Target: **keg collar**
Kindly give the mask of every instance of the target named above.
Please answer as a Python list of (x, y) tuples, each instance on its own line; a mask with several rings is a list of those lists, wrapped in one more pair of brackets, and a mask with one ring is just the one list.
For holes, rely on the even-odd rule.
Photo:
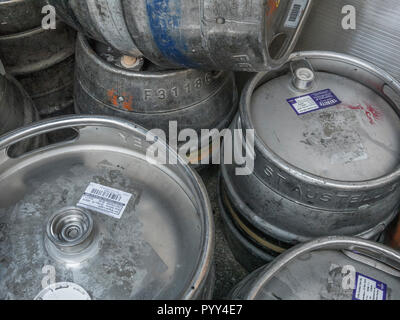
[(313, 71), (311, 69), (304, 67), (295, 70), (294, 75), (293, 84), (295, 88), (301, 91), (305, 91), (311, 88), (313, 85), (315, 79), (315, 75)]
[(52, 249), (61, 254), (66, 254), (70, 256), (75, 254), (79, 255), (91, 246), (95, 237), (95, 233), (94, 222), (89, 212), (84, 209), (76, 207), (70, 207), (59, 210), (48, 219), (46, 226), (46, 242), (51, 245)]

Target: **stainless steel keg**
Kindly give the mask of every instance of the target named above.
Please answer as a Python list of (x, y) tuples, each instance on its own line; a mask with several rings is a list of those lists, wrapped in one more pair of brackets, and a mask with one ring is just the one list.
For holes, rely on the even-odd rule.
[[(149, 129), (161, 129), (166, 133), (168, 138), (170, 123), (176, 120), (178, 133), (185, 129), (193, 129), (199, 137), (202, 129), (218, 129), (219, 132), (228, 127), (237, 110), (237, 91), (233, 72), (220, 71), (208, 72), (193, 69), (179, 70), (160, 70), (150, 62), (124, 55), (98, 42), (88, 40), (81, 33), (78, 37), (76, 52), (76, 59), (75, 104), (77, 113), (110, 115), (128, 119)], [(221, 135), (217, 132), (211, 135), (211, 141), (207, 138), (197, 145), (190, 149), (194, 151), (187, 155), (188, 160), (193, 163), (200, 164), (202, 158), (207, 159), (215, 152), (220, 150), (210, 150), (210, 146), (214, 140), (221, 139)], [(176, 147), (183, 146), (183, 142)]]
[(0, 39), (0, 56), (8, 73), (16, 77), (34, 101), (41, 115), (45, 117), (70, 112), (74, 109), (72, 99), (74, 62), (73, 58), (75, 46), (75, 31), (62, 22), (58, 22), (54, 30), (44, 30), (41, 25), (41, 20), (44, 16), (42, 9), (46, 1), (21, 0), (17, 1), (0, 1), (0, 22), (1, 26)]
[(56, 7), (58, 14), (73, 26), (96, 40), (101, 41), (128, 55), (144, 56), (157, 65), (174, 68), (179, 67), (214, 70), (259, 71), (278, 66), (286, 59), (294, 47), (312, 4), (312, 0), (233, 0), (216, 1), (212, 0), (198, 1), (169, 0), (165, 1), (149, 0), (126, 1), (122, 0), (99, 0), (83, 1), (71, 0), (67, 1), (49, 0)]
[(305, 244), (299, 245), (283, 254), (270, 264), (256, 271), (241, 282), (231, 293), (231, 298), (245, 300), (400, 300), (400, 254), (396, 251), (379, 244), (357, 238), (337, 237), (329, 237), (314, 240)]
[(400, 79), (400, 67), (398, 63), (400, 59), (400, 44), (399, 40), (400, 24), (398, 17), (398, 13), (400, 9), (400, 5), (399, 1), (393, 0), (383, 0), (379, 1), (369, 0), (337, 0), (333, 1), (315, 1), (304, 29), (298, 43), (296, 51), (313, 50), (333, 51), (347, 54), (355, 56), (365, 60), (387, 71), (398, 80)]
[(44, 5), (46, 5), (46, 0), (0, 0), (0, 36), (15, 34), (37, 28), (41, 23), (43, 16), (41, 12)]
[[(125, 120), (99, 116), (70, 116), (46, 120), (17, 130), (0, 138), (0, 186), (2, 191), (0, 199), (0, 299), (178, 299), (211, 298), (213, 286), (213, 261), (214, 229), (211, 206), (204, 186), (198, 175), (180, 160), (177, 165), (165, 165), (149, 158), (147, 150), (156, 141), (165, 146), (165, 152), (170, 154), (169, 147), (146, 130)], [(28, 138), (61, 129), (73, 128), (78, 134), (75, 139), (37, 149), (12, 160), (7, 153), (9, 146)]]
[[(399, 150), (400, 122), (398, 111), (400, 92), (400, 84), (385, 72), (356, 58), (341, 54), (325, 52), (301, 52), (293, 55), (280, 70), (255, 75), (245, 88), (240, 105), (240, 114), (232, 128), (240, 130), (255, 129), (254, 170), (248, 175), (236, 175), (237, 164), (222, 164), (221, 169), (222, 178), (221, 197), (223, 208), (229, 218), (251, 244), (275, 256), (295, 244), (318, 237), (331, 235), (358, 236), (368, 239), (376, 239), (399, 211)], [(246, 146), (235, 145), (239, 149)]]
[[(4, 134), (20, 127), (39, 120), (39, 115), (32, 101), (19, 82), (9, 75), (5, 74), (0, 60), (0, 135)], [(12, 156), (16, 156), (38, 146), (43, 142), (43, 138), (32, 139), (27, 140), (13, 147), (10, 152)]]
[(53, 117), (53, 116), (70, 114), (74, 113), (73, 91), (74, 81), (74, 75), (75, 61), (74, 54), (66, 59), (48, 68), (32, 73), (18, 76), (18, 79), (33, 100), (39, 110), (42, 117)]

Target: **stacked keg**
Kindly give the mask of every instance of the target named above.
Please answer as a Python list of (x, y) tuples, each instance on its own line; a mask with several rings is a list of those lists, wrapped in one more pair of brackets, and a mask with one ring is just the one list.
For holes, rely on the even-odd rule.
[[(212, 207), (201, 179), (193, 168), (199, 168), (217, 158), (221, 160), (218, 190), (207, 190), (217, 193), (225, 234), (236, 260), (253, 273), (232, 291), (231, 299), (399, 299), (400, 285), (396, 278), (400, 271), (400, 255), (379, 243), (388, 225), (394, 221), (400, 206), (400, 81), (370, 62), (388, 70), (388, 60), (360, 44), (365, 31), (362, 27), (352, 45), (339, 41), (344, 48), (340, 54), (323, 42), (327, 33), (337, 34), (330, 18), (319, 38), (314, 37), (322, 16), (335, 13), (336, 4), (318, 3), (313, 7), (313, 0), (212, 0), (196, 1), (174, 0), (39, 0), (0, 0), (0, 57), (4, 65), (0, 72), (0, 125), (0, 184), (0, 258), (0, 299), (53, 299), (69, 297), (76, 299), (210, 299), (214, 289), (214, 228)], [(42, 267), (56, 269), (58, 282), (38, 290)], [(43, 134), (53, 135), (65, 128), (74, 132), (73, 138), (44, 145)], [(56, 29), (41, 28), (44, 6), (57, 12)], [(355, 277), (349, 289), (341, 287), (349, 265)], [(201, 135), (205, 130), (210, 134), (195, 142), (171, 136), (185, 131), (184, 138)], [(49, 119), (36, 124), (39, 116), (46, 117), (73, 112), (80, 115)], [(390, 43), (386, 37), (373, 37), (378, 46)], [(164, 147), (150, 157), (148, 151), (156, 143)], [(364, 291), (365, 282), (376, 284), (375, 292)], [(376, 4), (359, 8), (374, 12)], [(235, 156), (242, 154), (248, 161), (244, 164)], [(311, 11), (311, 24), (305, 24)], [(232, 140), (223, 134), (230, 131)], [(160, 153), (167, 161), (161, 164)]]
[[(309, 1), (301, 1), (301, 8), (294, 16), (290, 14), (297, 2), (277, 3), (238, 1), (232, 9), (226, 3), (188, 3), (181, 1), (138, 1), (134, 3), (118, 1), (50, 1), (64, 20), (83, 33), (78, 37), (76, 58), (77, 62), (75, 85), (75, 109), (77, 113), (110, 115), (128, 119), (149, 129), (158, 129), (168, 133), (166, 137), (171, 144), (170, 124), (175, 121), (177, 133), (186, 129), (199, 136), (202, 130), (210, 130), (210, 135), (197, 140), (195, 145), (185, 140), (176, 144), (180, 154), (195, 167), (209, 164), (219, 150), (212, 147), (221, 139), (221, 131), (229, 126), (236, 112), (238, 99), (233, 70), (250, 71), (264, 70), (281, 64), (292, 51), (304, 22), (310, 5)], [(202, 11), (205, 16), (199, 17), (197, 13)]]
[[(39, 114), (32, 100), (17, 80), (13, 77), (5, 73), (5, 72), (0, 60), (0, 111), (1, 115), (0, 120), (0, 136), (6, 133), (39, 120)], [(43, 137), (38, 137), (38, 138), (27, 140), (18, 144), (13, 145), (8, 152), (10, 156), (15, 157), (20, 155), (30, 150), (37, 148), (43, 144)]]
[(17, 78), (34, 101), (42, 117), (46, 117), (63, 114), (67, 114), (73, 112), (73, 79), (74, 63), (75, 31), (63, 23), (58, 22), (55, 29), (46, 29), (42, 27), (42, 20), (45, 16), (42, 11), (46, 4), (46, 0), (28, 0), (20, 1), (10, 0), (8, 1), (0, 1), (0, 59), (3, 63), (7, 72)]
[[(276, 71), (257, 74), (247, 85), (242, 96), (239, 115), (231, 126), (236, 130), (255, 129), (254, 170), (248, 175), (237, 175), (238, 163), (221, 165), (220, 201), (229, 241), (237, 258), (247, 269), (252, 270), (265, 264), (292, 246), (318, 237), (334, 235), (362, 237), (368, 239), (377, 240), (399, 211), (399, 151), (400, 119), (398, 115), (398, 103), (400, 96), (400, 84), (387, 73), (356, 58), (340, 54), (314, 51), (293, 54), (286, 64)], [(248, 141), (235, 147), (246, 150)]]
[[(143, 58), (133, 58), (123, 54), (99, 42), (93, 41), (80, 34), (77, 41), (76, 54), (75, 108), (77, 114), (103, 114), (127, 119), (149, 129), (159, 129), (169, 134), (170, 123), (175, 121), (177, 132), (187, 129), (193, 130), (199, 135), (203, 129), (217, 129), (214, 134), (210, 136), (210, 140), (199, 141), (198, 145), (191, 145), (181, 142), (177, 147), (185, 144), (188, 152), (183, 154), (189, 162), (198, 167), (203, 163), (209, 163), (213, 153), (220, 151), (211, 149), (214, 141), (220, 139), (220, 131), (229, 126), (237, 110), (238, 97), (233, 72), (209, 72), (193, 69), (163, 70)], [(132, 66), (128, 65), (132, 60)]]

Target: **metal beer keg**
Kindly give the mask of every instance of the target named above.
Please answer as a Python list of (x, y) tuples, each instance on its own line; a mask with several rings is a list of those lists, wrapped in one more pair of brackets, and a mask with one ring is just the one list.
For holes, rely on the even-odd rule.
[[(248, 175), (236, 175), (237, 164), (222, 164), (221, 169), (222, 180), (220, 190), (222, 208), (228, 225), (234, 224), (247, 241), (246, 246), (256, 247), (250, 253), (260, 259), (259, 249), (273, 257), (294, 245), (318, 237), (334, 235), (359, 236), (368, 239), (376, 239), (393, 219), (398, 212), (400, 196), (399, 177), (400, 121), (398, 111), (400, 100), (400, 84), (384, 71), (356, 58), (341, 54), (325, 52), (304, 52), (293, 54), (290, 60), (279, 70), (255, 75), (245, 88), (240, 105), (240, 116), (234, 121), (233, 128), (238, 130), (255, 129), (254, 170)], [(247, 267), (253, 269), (265, 262), (265, 255), (256, 265)], [(246, 265), (246, 258), (238, 256)], [(244, 149), (245, 144), (235, 146)]]
[[(193, 69), (173, 70), (161, 70), (149, 62), (124, 55), (98, 42), (92, 41), (80, 34), (78, 37), (76, 57), (77, 62), (75, 88), (75, 102), (76, 112), (82, 114), (95, 114), (116, 116), (130, 120), (149, 129), (161, 129), (168, 135), (171, 121), (176, 121), (178, 133), (185, 129), (192, 129), (199, 137), (202, 129), (215, 129), (219, 131), (211, 134), (210, 139), (206, 138), (197, 145), (190, 146), (191, 151), (187, 156), (188, 160), (196, 165), (200, 165), (202, 159), (209, 159), (217, 150), (209, 150), (214, 140), (221, 139), (219, 132), (228, 127), (237, 111), (238, 96), (233, 72), (215, 71), (207, 72)], [(181, 142), (177, 147), (187, 144)]]
[(338, 237), (329, 237), (319, 239), (297, 246), (283, 254), (270, 264), (256, 271), (241, 282), (231, 293), (231, 298), (243, 300), (400, 300), (400, 253), (385, 246), (358, 238)]
[[(0, 189), (0, 283), (0, 299), (174, 299), (211, 299), (213, 287), (213, 269), (214, 229), (212, 211), (204, 185), (198, 175), (180, 160), (176, 165), (165, 165), (148, 156), (147, 150), (155, 140), (166, 149), (160, 151), (170, 154), (169, 146), (145, 130), (126, 120), (99, 116), (68, 116), (41, 121), (10, 133), (0, 138)], [(77, 130), (75, 139), (33, 150), (16, 159), (11, 159), (7, 151), (10, 146), (25, 139), (66, 128)], [(50, 272), (54, 277), (55, 283), (46, 280)], [(148, 141), (149, 135), (154, 140)]]
[(212, 70), (259, 71), (278, 66), (285, 61), (294, 48), (311, 7), (312, 0), (258, 0), (250, 1), (246, 0), (198, 1), (169, 0), (165, 1), (153, 0), (119, 1), (113, 0), (67, 1), (49, 0), (55, 6), (59, 15), (71, 25), (93, 38), (129, 55), (145, 57), (157, 65), (170, 68), (181, 67)]

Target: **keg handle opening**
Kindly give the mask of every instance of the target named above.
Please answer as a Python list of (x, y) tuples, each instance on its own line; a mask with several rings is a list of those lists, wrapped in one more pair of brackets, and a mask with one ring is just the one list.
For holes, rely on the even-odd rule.
[(57, 138), (56, 141), (48, 141), (48, 137), (47, 137), (46, 133), (40, 134), (37, 135), (39, 142), (34, 145), (30, 146), (24, 150), (20, 149), (18, 145), (22, 145), (27, 141), (29, 145), (29, 140), (33, 141), (34, 138), (26, 138), (14, 143), (7, 147), (6, 153), (9, 158), (16, 159), (21, 158), (28, 154), (41, 149), (47, 149), (52, 146), (55, 145), (65, 144), (66, 143), (75, 141), (79, 135), (79, 131), (75, 128), (70, 128), (66, 129), (59, 129), (51, 131), (51, 133), (55, 134), (59, 133), (65, 136), (61, 139)]
[[(272, 35), (270, 43), (267, 44), (268, 48), (268, 54), (270, 58), (270, 63), (272, 68), (278, 68), (287, 61), (288, 58), (295, 48), (298, 39), (305, 25), (308, 16), (312, 10), (313, 0), (306, 0), (307, 2), (299, 11), (297, 6), (295, 6), (295, 1), (288, 1), (287, 14), (283, 19), (277, 19), (278, 26), (276, 32)], [(292, 18), (291, 15), (300, 15), (295, 26), (288, 26), (287, 22)], [(283, 8), (282, 2), (280, 5), (274, 4), (276, 9), (271, 8), (275, 13)], [(268, 20), (274, 22), (274, 18), (268, 14)]]
[(354, 247), (349, 250), (343, 250), (344, 254), (351, 259), (372, 267), (379, 270), (396, 277), (400, 277), (400, 266), (394, 266), (393, 261), (387, 260), (387, 258), (383, 256), (370, 251), (366, 251), (361, 248)]
[(381, 262), (397, 271), (400, 271), (400, 253), (392, 249), (371, 241), (366, 240), (359, 238), (333, 236), (317, 239), (295, 247), (289, 250), (264, 268), (264, 272), (261, 272), (261, 276), (255, 283), (252, 289), (249, 293), (247, 299), (255, 299), (266, 283), (275, 277), (284, 266), (301, 256), (308, 253), (319, 250), (345, 250), (362, 252), (370, 257), (378, 257)]
[[(147, 130), (128, 121), (116, 118), (104, 116), (95, 116), (75, 115), (73, 116), (63, 116), (40, 121), (31, 124), (22, 128), (17, 129), (6, 134), (0, 137), (0, 163), (8, 159), (21, 158), (32, 153), (36, 153), (40, 151), (66, 144), (74, 143), (80, 139), (82, 135), (81, 129), (85, 127), (105, 127), (117, 129), (130, 133), (135, 136), (141, 136), (146, 137)], [(76, 130), (78, 134), (74, 139), (36, 148), (16, 157), (10, 157), (8, 151), (10, 147), (22, 141), (62, 129), (72, 129)]]

